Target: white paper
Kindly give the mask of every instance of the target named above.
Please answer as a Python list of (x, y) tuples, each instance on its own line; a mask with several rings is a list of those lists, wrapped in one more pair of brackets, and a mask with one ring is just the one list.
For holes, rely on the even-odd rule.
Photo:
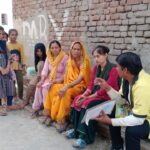
[(89, 124), (89, 120), (93, 119), (99, 116), (102, 110), (103, 111), (104, 111), (105, 114), (111, 114), (112, 111), (114, 107), (116, 102), (114, 101), (116, 100), (112, 100), (105, 102), (98, 105), (89, 109), (87, 109), (85, 114), (82, 120), (82, 123), (85, 122), (87, 126)]

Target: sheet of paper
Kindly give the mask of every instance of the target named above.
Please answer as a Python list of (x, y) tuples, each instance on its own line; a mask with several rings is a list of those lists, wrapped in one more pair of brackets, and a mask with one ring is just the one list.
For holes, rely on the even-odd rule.
[(88, 125), (89, 124), (89, 120), (93, 119), (99, 116), (102, 110), (103, 111), (104, 111), (105, 114), (111, 114), (112, 111), (115, 105), (115, 100), (111, 100), (107, 102), (105, 102), (89, 109), (87, 109), (87, 110), (84, 117), (83, 116), (82, 123), (84, 122)]

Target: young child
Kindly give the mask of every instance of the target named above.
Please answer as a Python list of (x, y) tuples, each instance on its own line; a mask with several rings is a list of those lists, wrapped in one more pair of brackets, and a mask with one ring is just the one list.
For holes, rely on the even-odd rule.
[(4, 116), (7, 115), (7, 97), (10, 96), (8, 97), (12, 98), (14, 92), (13, 91), (13, 81), (11, 77), (10, 65), (9, 61), (9, 57), (8, 52), (6, 46), (6, 41), (3, 40), (4, 29), (0, 26), (0, 84), (1, 82), (0, 87), (0, 95), (1, 103), (0, 116)]
[(17, 81), (18, 91), (18, 95), (19, 99), (22, 99), (23, 97), (23, 75), (25, 72), (25, 66), (26, 68), (25, 62), (25, 58), (23, 45), (18, 42), (17, 41), (18, 31), (15, 29), (10, 29), (8, 34), (9, 38), (9, 43), (8, 41), (7, 47), (12, 55), (11, 67), (15, 72)]

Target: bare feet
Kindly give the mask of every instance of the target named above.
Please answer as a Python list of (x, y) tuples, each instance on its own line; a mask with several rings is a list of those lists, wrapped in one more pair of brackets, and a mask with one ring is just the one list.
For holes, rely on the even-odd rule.
[(7, 106), (3, 105), (2, 107), (1, 105), (0, 112), (0, 116), (7, 116)]
[(60, 133), (64, 132), (65, 131), (66, 131), (68, 124), (68, 122), (63, 122), (65, 123), (59, 124), (57, 122), (56, 127), (57, 131)]
[(24, 107), (20, 104), (14, 104), (10, 106), (7, 106), (7, 108), (9, 111), (14, 110), (24, 109), (22, 108)]

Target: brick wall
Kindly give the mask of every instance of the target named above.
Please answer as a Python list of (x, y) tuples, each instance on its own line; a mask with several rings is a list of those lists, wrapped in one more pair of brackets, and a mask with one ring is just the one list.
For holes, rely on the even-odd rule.
[[(47, 14), (48, 18), (48, 41), (54, 39), (54, 38), (60, 40), (65, 50), (68, 50), (70, 45), (72, 41), (76, 40), (80, 40), (84, 42), (86, 47), (90, 53), (93, 47), (99, 44), (103, 44), (108, 46), (111, 50), (111, 59), (113, 59), (119, 54), (125, 51), (131, 50), (141, 54), (142, 59), (147, 70), (150, 70), (150, 59), (149, 61), (150, 52), (150, 0), (13, 0), (13, 9), (14, 21), (21, 20), (21, 22), (26, 20), (30, 18), (34, 15), (40, 13), (44, 10)], [(18, 27), (16, 23), (16, 28)]]

